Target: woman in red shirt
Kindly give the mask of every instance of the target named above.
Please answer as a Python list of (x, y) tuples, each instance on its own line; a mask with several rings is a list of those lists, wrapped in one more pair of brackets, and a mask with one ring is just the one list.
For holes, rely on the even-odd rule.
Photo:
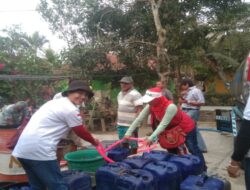
[(151, 117), (151, 124), (154, 129), (155, 125), (155, 129), (152, 134), (147, 140), (148, 145), (152, 144), (153, 142), (158, 140), (161, 146), (166, 149), (170, 152), (176, 152), (176, 148), (174, 149), (169, 149), (166, 145), (166, 132), (171, 129), (177, 127), (184, 133), (186, 138), (185, 143), (190, 153), (199, 157), (201, 161), (204, 165), (204, 169), (206, 170), (205, 161), (202, 153), (198, 148), (196, 135), (195, 128), (195, 123), (187, 114), (182, 111), (171, 101), (166, 98), (167, 97), (162, 96), (162, 90), (156, 87), (150, 89), (146, 91), (146, 94), (142, 97), (143, 103), (148, 103), (140, 113), (133, 123), (132, 123), (127, 132), (124, 136), (131, 136), (132, 133), (150, 113)]

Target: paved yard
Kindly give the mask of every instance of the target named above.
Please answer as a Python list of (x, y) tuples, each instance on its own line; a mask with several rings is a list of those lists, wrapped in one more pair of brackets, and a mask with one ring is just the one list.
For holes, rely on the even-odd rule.
[[(230, 155), (232, 154), (232, 147), (233, 139), (231, 135), (226, 133), (222, 134), (213, 132), (202, 131), (202, 134), (204, 137), (208, 147), (208, 153), (204, 154), (207, 163), (208, 169), (208, 173), (213, 174), (217, 174), (229, 180), (230, 181), (232, 186), (232, 190), (245, 190), (244, 185), (244, 178), (243, 172), (240, 178), (235, 179), (229, 178), (226, 171), (226, 167), (230, 159)], [(115, 132), (110, 132), (102, 133), (95, 132), (95, 136), (101, 140), (113, 140), (117, 139), (117, 136)], [(198, 127), (215, 127), (215, 123), (213, 122), (200, 122)], [(147, 132), (151, 130), (149, 127), (141, 127), (139, 133), (142, 138), (143, 135), (144, 137)]]

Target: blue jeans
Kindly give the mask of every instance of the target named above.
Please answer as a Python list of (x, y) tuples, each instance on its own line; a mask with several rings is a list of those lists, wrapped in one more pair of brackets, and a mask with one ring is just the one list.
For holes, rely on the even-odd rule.
[(194, 128), (191, 132), (187, 133), (186, 140), (186, 142), (185, 142), (188, 149), (190, 153), (200, 158), (201, 161), (204, 167), (204, 171), (208, 170), (207, 169), (205, 162), (204, 156), (203, 155), (197, 144), (196, 128), (195, 130)]
[(246, 190), (250, 190), (250, 158), (246, 157), (248, 158), (245, 158), (245, 178)]
[(32, 190), (46, 190), (44, 189), (51, 190), (68, 190), (68, 186), (64, 183), (62, 174), (61, 173), (59, 165), (57, 160), (45, 161), (40, 161), (18, 158), (18, 159), (22, 165), (28, 177), (30, 186), (31, 186)]
[(201, 134), (198, 129), (197, 124), (197, 120), (198, 122), (200, 114), (200, 110), (182, 110), (188, 115), (195, 121), (196, 125), (197, 140), (199, 149), (203, 152), (207, 152), (207, 147), (203, 138)]

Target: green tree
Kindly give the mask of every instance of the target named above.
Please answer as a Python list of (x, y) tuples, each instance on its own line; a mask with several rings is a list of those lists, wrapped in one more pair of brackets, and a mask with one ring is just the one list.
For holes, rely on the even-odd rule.
[[(87, 70), (87, 74), (93, 74), (93, 69), (97, 63), (96, 59), (101, 51), (101, 54), (113, 51), (117, 53), (121, 61), (131, 70), (141, 70), (147, 64), (147, 60), (153, 55), (158, 59), (158, 64), (153, 68), (161, 78), (167, 80), (169, 77), (177, 79), (181, 77), (183, 73), (181, 71), (185, 66), (193, 67), (196, 65), (202, 68), (202, 64), (211, 62), (210, 56), (214, 53), (220, 54), (229, 58), (225, 60), (241, 59), (233, 56), (238, 55), (235, 44), (230, 44), (230, 54), (224, 49), (228, 49), (228, 44), (217, 39), (229, 39), (236, 36), (244, 36), (248, 37), (249, 23), (248, 19), (249, 15), (249, 5), (241, 2), (240, 0), (225, 0), (221, 1), (215, 0), (194, 0), (190, 1), (184, 0), (179, 1), (173, 0), (140, 0), (130, 1), (122, 0), (108, 1), (96, 0), (92, 1), (88, 0), (79, 1), (73, 0), (68, 1), (64, 0), (60, 1), (52, 0), (41, 0), (39, 9), (43, 17), (50, 23), (53, 30), (59, 32), (64, 39), (68, 42), (70, 50), (70, 55), (78, 55), (78, 58), (70, 59), (72, 63), (78, 63), (79, 66)], [(193, 73), (185, 73), (188, 75), (193, 75)], [(85, 52), (91, 52), (87, 56)], [(224, 68), (222, 63), (222, 72)], [(212, 56), (214, 58), (219, 56)]]
[[(30, 36), (25, 33), (21, 31), (20, 27), (16, 26), (2, 31), (6, 34), (4, 36), (0, 36), (0, 62), (4, 64), (10, 72), (6, 74), (36, 75), (52, 75), (55, 68), (59, 67), (60, 63), (59, 58), (53, 51), (48, 49), (44, 50), (44, 45), (48, 42), (45, 37), (41, 35), (37, 32)], [(36, 98), (41, 86), (43, 85), (44, 81), (20, 81), (11, 80), (7, 81), (1, 81), (0, 95), (10, 100), (21, 99), (27, 97), (31, 97)]]

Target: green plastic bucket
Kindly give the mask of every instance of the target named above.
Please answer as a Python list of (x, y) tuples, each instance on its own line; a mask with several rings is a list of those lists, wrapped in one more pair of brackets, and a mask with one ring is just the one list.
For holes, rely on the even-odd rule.
[(80, 150), (66, 154), (64, 157), (67, 162), (68, 160), (68, 168), (71, 169), (79, 170), (87, 172), (96, 172), (97, 169), (105, 163), (104, 159), (103, 158), (98, 152), (96, 149), (87, 149), (85, 150)]

